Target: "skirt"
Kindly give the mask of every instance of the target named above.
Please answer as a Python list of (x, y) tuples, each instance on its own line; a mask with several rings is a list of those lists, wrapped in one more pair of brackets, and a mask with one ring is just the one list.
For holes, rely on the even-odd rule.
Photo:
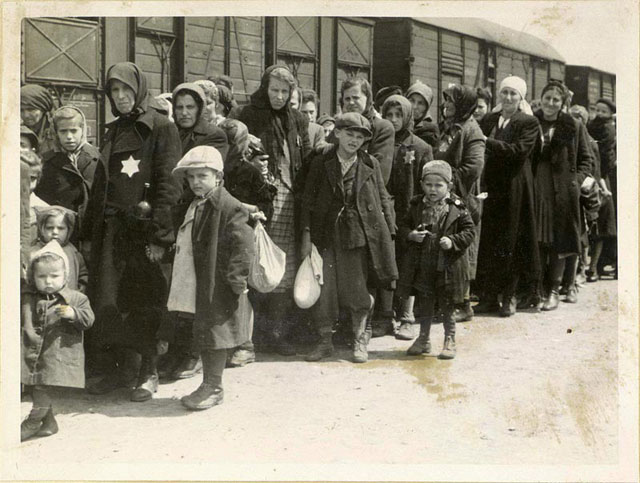
[(275, 293), (280, 293), (292, 290), (295, 279), (297, 268), (297, 257), (294, 214), (294, 196), (292, 190), (283, 183), (278, 177), (274, 183), (277, 188), (277, 193), (273, 203), (274, 210), (273, 215), (267, 226), (267, 232), (274, 243), (286, 253), (286, 266), (284, 275), (279, 285), (272, 291)]

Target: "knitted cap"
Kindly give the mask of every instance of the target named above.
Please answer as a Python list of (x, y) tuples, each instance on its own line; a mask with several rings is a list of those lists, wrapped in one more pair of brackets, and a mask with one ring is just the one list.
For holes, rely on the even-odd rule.
[(426, 176), (431, 174), (440, 176), (449, 184), (452, 180), (452, 173), (451, 166), (445, 161), (438, 160), (434, 160), (429, 162), (425, 164), (422, 170), (422, 180)]

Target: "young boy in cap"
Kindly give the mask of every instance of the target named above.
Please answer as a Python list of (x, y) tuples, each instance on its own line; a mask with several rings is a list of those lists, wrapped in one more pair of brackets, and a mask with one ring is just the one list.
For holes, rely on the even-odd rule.
[(251, 262), (254, 256), (254, 244), (253, 231), (248, 225), (249, 215), (243, 204), (231, 196), (223, 186), (223, 161), (220, 152), (211, 146), (199, 146), (190, 150), (180, 161), (171, 173), (184, 176), (195, 196), (193, 201), (180, 204), (173, 209), (174, 224), (177, 229), (175, 254), (172, 273), (172, 280), (167, 306), (169, 311), (177, 314), (179, 318), (191, 318), (193, 322), (193, 333), (195, 344), (201, 355), (203, 367), (203, 382), (196, 391), (182, 398), (183, 405), (192, 410), (206, 409), (223, 402), (222, 374), (227, 358), (227, 350), (240, 346), (251, 338), (250, 326), (252, 311), (247, 295), (247, 281)]
[(416, 317), (420, 322), (420, 334), (408, 350), (407, 355), (418, 355), (431, 353), (429, 333), (436, 305), (443, 317), (445, 334), (444, 347), (438, 358), (453, 359), (456, 353), (455, 338), (455, 320), (452, 316), (454, 305), (463, 301), (465, 290), (465, 282), (469, 280), (467, 250), (475, 235), (474, 223), (468, 211), (461, 200), (451, 192), (452, 184), (452, 169), (446, 161), (430, 161), (423, 166), (421, 184), (424, 194), (415, 196), (411, 201), (408, 213), (400, 223), (399, 235), (409, 242), (400, 267), (400, 278), (397, 292), (400, 297), (416, 296), (417, 313)]
[(302, 229), (302, 259), (311, 252), (311, 242), (315, 244), (322, 256), (324, 283), (320, 297), (312, 309), (312, 316), (320, 336), (320, 341), (314, 350), (305, 358), (309, 361), (316, 361), (333, 354), (332, 329), (342, 307), (351, 317), (354, 339), (353, 362), (364, 362), (368, 361), (367, 346), (371, 334), (367, 329), (367, 318), (373, 303), (368, 287), (390, 288), (397, 275), (392, 237), (395, 233), (395, 217), (391, 200), (386, 190), (378, 161), (360, 148), (372, 134), (368, 120), (357, 112), (342, 114), (336, 120), (335, 136), (338, 143), (332, 150), (312, 159), (302, 201), (301, 225)]

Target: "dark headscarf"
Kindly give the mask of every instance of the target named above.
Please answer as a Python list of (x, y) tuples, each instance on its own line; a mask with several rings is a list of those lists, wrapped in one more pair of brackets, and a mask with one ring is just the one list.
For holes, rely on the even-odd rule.
[(400, 107), (403, 118), (403, 126), (399, 131), (395, 133), (395, 140), (396, 144), (402, 142), (413, 129), (413, 115), (411, 102), (402, 95), (392, 95), (383, 102), (381, 114), (383, 118), (385, 118), (388, 110), (393, 107)]
[(394, 95), (402, 95), (402, 90), (400, 86), (392, 85), (394, 86), (387, 86), (382, 88), (378, 90), (375, 96), (374, 103), (374, 107), (379, 110), (381, 110), (384, 103), (388, 98)]
[(198, 85), (194, 83), (181, 83), (173, 91), (171, 96), (174, 114), (174, 118), (176, 117), (175, 112), (175, 106), (178, 96), (185, 94), (190, 94), (198, 107), (198, 112), (196, 121), (192, 127), (185, 129), (176, 124), (178, 128), (183, 145), (185, 145), (185, 141), (184, 137), (191, 133), (196, 126), (201, 122), (202, 122), (206, 104), (206, 97), (202, 88)]
[(453, 124), (462, 124), (472, 116), (477, 107), (477, 94), (475, 90), (467, 86), (455, 84), (443, 91), (443, 96), (446, 100), (448, 98), (455, 104), (455, 114), (452, 120), (451, 120)]
[(118, 80), (122, 82), (132, 89), (135, 94), (135, 103), (131, 112), (124, 117), (128, 117), (134, 115), (136, 116), (147, 111), (148, 103), (148, 95), (146, 79), (145, 75), (136, 64), (129, 62), (121, 62), (113, 65), (108, 69), (106, 76), (105, 91), (111, 105), (111, 110), (114, 116), (119, 117), (123, 116), (117, 109), (110, 92), (110, 83), (114, 80)]
[(252, 106), (261, 109), (268, 109), (271, 119), (271, 125), (274, 135), (272, 147), (266, 149), (278, 155), (284, 155), (282, 146), (287, 142), (287, 133), (296, 131), (296, 128), (290, 103), (291, 93), (296, 86), (291, 86), (289, 97), (282, 108), (278, 110), (274, 110), (271, 106), (268, 95), (268, 88), (271, 74), (274, 69), (283, 69), (290, 72), (288, 68), (282, 65), (272, 65), (266, 69), (261, 79), (261, 83), (259, 89), (251, 95), (250, 100)]
[(53, 110), (54, 106), (53, 97), (47, 89), (39, 85), (31, 84), (27, 84), (22, 87), (20, 91), (20, 101), (21, 105), (38, 109), (46, 114)]

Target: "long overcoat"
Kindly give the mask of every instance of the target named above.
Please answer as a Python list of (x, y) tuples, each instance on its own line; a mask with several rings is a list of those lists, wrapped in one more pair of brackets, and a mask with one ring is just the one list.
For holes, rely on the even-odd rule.
[[(196, 310), (194, 324), (194, 331), (196, 342), (212, 349), (221, 349), (237, 347), (251, 338), (250, 326), (251, 308), (246, 292), (250, 267), (255, 252), (253, 231), (248, 224), (248, 212), (240, 202), (229, 194), (225, 187), (219, 187), (204, 203), (201, 215), (197, 215), (192, 230), (193, 254), (196, 272)], [(172, 209), (174, 224), (176, 231), (182, 224), (190, 203), (181, 203)]]
[[(84, 388), (85, 384), (84, 364), (83, 331), (91, 327), (94, 321), (94, 315), (87, 297), (81, 293), (66, 287), (56, 294), (48, 295), (42, 294), (28, 286), (23, 290), (21, 301), (22, 347), (21, 382), (26, 385), (46, 385)], [(76, 320), (71, 322), (58, 316), (55, 311), (59, 305), (70, 305), (76, 313)]]
[[(588, 133), (581, 123), (566, 113), (560, 112), (556, 123), (556, 127), (549, 146), (549, 150), (544, 159), (541, 150), (534, 161), (533, 169), (535, 177), (539, 162), (550, 162), (552, 167), (553, 191), (555, 195), (553, 220), (554, 248), (559, 253), (580, 253), (581, 218), (580, 209), (580, 187), (585, 178), (592, 174), (593, 156), (588, 141)], [(543, 112), (538, 110), (535, 114), (538, 119), (543, 119)]]
[[(445, 288), (453, 303), (460, 303), (464, 300), (466, 285), (471, 276), (469, 267), (468, 248), (475, 238), (475, 226), (469, 212), (462, 201), (453, 194), (446, 200), (449, 205), (449, 211), (440, 232), (436, 234), (438, 238), (447, 237), (451, 239), (453, 246), (450, 250), (440, 250), (444, 263), (444, 278)], [(399, 277), (397, 293), (401, 296), (408, 296), (413, 294), (412, 285), (423, 260), (423, 244), (409, 241), (400, 263)], [(423, 195), (417, 195), (410, 201), (410, 208), (406, 215), (400, 222), (398, 232), (399, 237), (406, 239), (409, 233), (422, 223), (422, 213), (424, 209)]]
[[(531, 282), (538, 281), (541, 271), (534, 211), (534, 196), (532, 162), (540, 147), (541, 132), (537, 118), (518, 111), (510, 118), (509, 122), (502, 130), (498, 130), (499, 112), (491, 113), (484, 117), (481, 124), (482, 131), (486, 135), (485, 166), (482, 180), (489, 197), (483, 202), (482, 227), (478, 258), (478, 283), (490, 291), (492, 287), (500, 292), (516, 273)], [(495, 129), (495, 138), (491, 135)]]
[[(361, 150), (358, 154), (357, 167), (354, 188), (357, 210), (364, 229), (372, 272), (375, 276), (375, 280), (370, 280), (371, 285), (387, 286), (398, 278), (393, 238), (396, 230), (395, 217), (392, 200), (386, 190), (377, 159)], [(341, 172), (336, 150), (319, 155), (312, 159), (302, 201), (301, 227), (310, 229), (311, 240), (319, 250), (332, 246), (337, 219), (344, 206), (345, 200), (341, 182)]]

